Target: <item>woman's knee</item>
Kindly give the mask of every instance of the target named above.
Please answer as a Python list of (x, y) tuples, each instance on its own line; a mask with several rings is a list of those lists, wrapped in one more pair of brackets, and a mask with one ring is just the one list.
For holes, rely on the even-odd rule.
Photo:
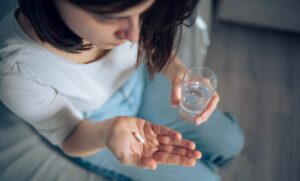
[(218, 110), (216, 110), (211, 116), (207, 122), (200, 125), (194, 133), (185, 134), (190, 138), (196, 142), (199, 150), (203, 152), (203, 157), (206, 161), (216, 163), (220, 165), (223, 163), (227, 162), (240, 154), (244, 145), (244, 135), (236, 119), (232, 115), (228, 113), (224, 113)]
[(227, 138), (226, 138), (228, 143), (232, 143), (230, 144), (229, 144), (228, 148), (230, 151), (232, 156), (236, 156), (240, 154), (244, 146), (244, 134), (238, 122), (235, 117), (233, 117), (230, 113), (226, 112), (223, 113), (231, 120), (233, 124), (233, 128), (228, 133)]
[(244, 135), (242, 130), (238, 123), (238, 122), (235, 117), (233, 117), (230, 113), (224, 112), (226, 113), (222, 113), (226, 116), (227, 121), (230, 121), (231, 126), (225, 131), (221, 132), (220, 139), (217, 146), (218, 148), (214, 156), (212, 157), (214, 158), (213, 162), (219, 165), (224, 165), (240, 154), (244, 146)]

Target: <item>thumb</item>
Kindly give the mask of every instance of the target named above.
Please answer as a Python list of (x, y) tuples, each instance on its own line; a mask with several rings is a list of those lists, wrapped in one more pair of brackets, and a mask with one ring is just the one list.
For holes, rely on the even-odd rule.
[(177, 76), (177, 78), (176, 76), (172, 82), (171, 97), (171, 106), (174, 107), (180, 103), (181, 91), (181, 85), (182, 81), (181, 77)]

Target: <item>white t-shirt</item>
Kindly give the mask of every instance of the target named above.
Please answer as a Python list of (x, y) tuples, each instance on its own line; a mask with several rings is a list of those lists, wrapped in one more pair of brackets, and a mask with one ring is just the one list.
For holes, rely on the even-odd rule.
[(20, 27), (14, 15), (14, 12), (10, 12), (0, 23), (0, 98), (4, 105), (17, 115), (32, 125), (35, 129), (52, 143), (60, 146), (66, 137), (83, 117), (83, 113), (94, 110), (106, 102), (109, 98), (129, 77), (133, 73), (137, 55), (137, 44), (127, 42), (114, 48), (104, 57), (100, 60), (87, 64), (81, 64), (75, 63), (58, 56), (39, 45), (27, 36)]

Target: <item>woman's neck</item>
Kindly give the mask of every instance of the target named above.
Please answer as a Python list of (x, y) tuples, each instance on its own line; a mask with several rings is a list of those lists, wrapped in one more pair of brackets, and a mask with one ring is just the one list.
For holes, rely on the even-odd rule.
[(23, 11), (17, 11), (16, 16), (16, 18), (20, 26), (25, 33), (33, 40), (39, 44), (53, 53), (70, 61), (81, 64), (87, 64), (95, 61), (100, 59), (106, 55), (110, 50), (102, 50), (95, 46), (89, 50), (81, 52), (82, 53), (71, 53), (60, 50), (56, 48), (50, 44), (46, 42), (41, 41), (35, 32), (30, 22), (26, 16), (21, 12)]

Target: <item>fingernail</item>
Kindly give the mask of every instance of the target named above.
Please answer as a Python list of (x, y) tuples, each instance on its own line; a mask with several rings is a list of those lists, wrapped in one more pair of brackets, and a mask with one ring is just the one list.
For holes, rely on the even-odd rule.
[(202, 154), (201, 154), (198, 159), (201, 159), (202, 158)]
[(202, 117), (198, 117), (195, 121), (197, 125), (199, 122), (202, 122)]
[(200, 117), (196, 119), (197, 124), (196, 122), (197, 126), (198, 125), (203, 122), (205, 121), (207, 114), (208, 113), (203, 113)]
[(177, 105), (177, 101), (176, 100), (172, 100), (171, 103), (172, 106), (176, 106)]
[(204, 121), (200, 118), (196, 120), (196, 125), (198, 126)]
[(202, 155), (203, 154), (199, 151), (196, 152), (199, 153), (197, 157), (197, 159), (201, 159)]
[(190, 166), (190, 167), (194, 167), (196, 164), (196, 162), (194, 160), (191, 165)]
[(177, 138), (178, 139), (182, 139), (182, 135), (180, 133)]
[(194, 142), (192, 145), (192, 149), (195, 149), (196, 148), (196, 144)]
[(173, 103), (175, 102), (171, 103), (172, 107), (175, 107), (179, 104), (177, 103)]

